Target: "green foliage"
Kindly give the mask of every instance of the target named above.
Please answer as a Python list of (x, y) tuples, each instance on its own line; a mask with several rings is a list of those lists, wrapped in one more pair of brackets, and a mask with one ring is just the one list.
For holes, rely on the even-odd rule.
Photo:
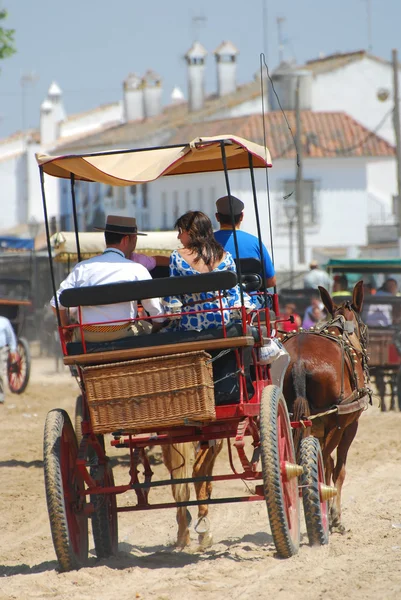
[(12, 56), (16, 51), (14, 39), (15, 30), (11, 29), (7, 29), (1, 26), (2, 21), (7, 18), (7, 11), (3, 9), (4, 10), (0, 10), (0, 60)]

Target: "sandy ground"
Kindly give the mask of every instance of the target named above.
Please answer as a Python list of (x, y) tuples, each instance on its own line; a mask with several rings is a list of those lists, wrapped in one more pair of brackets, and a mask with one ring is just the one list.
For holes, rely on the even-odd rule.
[[(136, 598), (161, 600), (247, 598), (304, 599), (401, 599), (401, 433), (401, 413), (380, 413), (376, 407), (370, 408), (361, 418), (359, 431), (351, 449), (343, 497), (343, 520), (348, 532), (344, 536), (332, 535), (328, 546), (316, 549), (308, 547), (303, 518), (301, 513), (302, 540), (298, 556), (285, 560), (277, 558), (270, 534), (265, 503), (246, 503), (211, 507), (210, 514), (215, 544), (205, 552), (176, 552), (173, 547), (176, 527), (174, 511), (170, 510), (119, 514), (119, 552), (117, 557), (99, 562), (94, 559), (93, 542), (90, 535), (90, 557), (88, 567), (69, 573), (58, 573), (45, 504), (42, 457), (43, 430), (46, 413), (54, 407), (64, 408), (72, 415), (78, 388), (68, 371), (56, 374), (53, 361), (37, 358), (33, 363), (32, 379), (26, 393), (20, 396), (9, 395), (0, 410), (0, 599), (48, 598), (98, 600), (114, 598), (121, 600)], [(117, 483), (127, 479), (127, 455), (111, 451)], [(243, 482), (215, 485), (215, 495), (247, 493)], [(156, 501), (170, 501), (170, 492), (157, 489), (151, 492)], [(226, 468), (226, 456), (224, 452), (216, 465), (219, 472)], [(164, 465), (154, 467), (156, 477), (165, 477)], [(126, 493), (118, 502), (127, 504), (131, 497)]]

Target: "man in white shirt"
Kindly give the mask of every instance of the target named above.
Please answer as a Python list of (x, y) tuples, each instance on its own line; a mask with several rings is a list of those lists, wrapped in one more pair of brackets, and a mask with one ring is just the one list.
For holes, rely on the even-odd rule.
[[(70, 324), (69, 312), (60, 303), (59, 298), (62, 291), (67, 289), (123, 282), (138, 281), (152, 279), (149, 271), (142, 265), (132, 261), (128, 258), (135, 249), (138, 235), (147, 235), (137, 232), (136, 218), (108, 215), (105, 228), (96, 228), (105, 232), (106, 250), (100, 255), (78, 263), (67, 277), (61, 284), (57, 294), (58, 305), (60, 311), (61, 325), (65, 327)], [(130, 320), (137, 317), (138, 310), (136, 301), (115, 304), (94, 306), (86, 306), (81, 308), (82, 319), (85, 341), (110, 341), (137, 334), (154, 332), (160, 329), (164, 321), (163, 312), (159, 299), (148, 299), (142, 301), (143, 308), (147, 311), (152, 318), (152, 325), (147, 321), (136, 321), (131, 324)], [(72, 339), (71, 329), (64, 329), (67, 341)], [(74, 339), (80, 339), (79, 330), (75, 328)], [(51, 305), (56, 313), (56, 304), (54, 296), (51, 301)]]
[(304, 288), (311, 289), (318, 289), (318, 286), (322, 286), (330, 292), (332, 287), (332, 281), (330, 277), (327, 272), (319, 268), (318, 262), (314, 259), (309, 263), (310, 271), (304, 276)]
[(4, 403), (5, 395), (5, 387), (4, 380), (7, 375), (7, 369), (8, 357), (10, 356), (11, 361), (16, 361), (17, 341), (12, 325), (7, 317), (0, 316), (0, 404)]

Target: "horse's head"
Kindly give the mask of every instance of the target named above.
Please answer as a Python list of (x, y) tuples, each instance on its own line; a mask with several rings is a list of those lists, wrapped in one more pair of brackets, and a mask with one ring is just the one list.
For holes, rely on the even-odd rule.
[(354, 332), (362, 346), (366, 348), (367, 342), (367, 327), (363, 322), (361, 318), (361, 314), (363, 303), (364, 294), (363, 285), (363, 281), (359, 281), (354, 287), (352, 295), (352, 299), (344, 301), (341, 305), (336, 305), (329, 293), (325, 288), (319, 286), (319, 289), (322, 301), (328, 313), (333, 319), (341, 314), (344, 318), (346, 323), (345, 325), (345, 329), (351, 336)]

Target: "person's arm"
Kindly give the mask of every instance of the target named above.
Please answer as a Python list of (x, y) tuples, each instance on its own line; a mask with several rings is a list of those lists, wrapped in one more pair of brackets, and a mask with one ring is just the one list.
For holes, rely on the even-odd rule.
[(263, 244), (263, 258), (265, 270), (266, 284), (266, 288), (275, 287), (276, 285), (276, 278), (274, 268), (269, 254), (265, 246)]

